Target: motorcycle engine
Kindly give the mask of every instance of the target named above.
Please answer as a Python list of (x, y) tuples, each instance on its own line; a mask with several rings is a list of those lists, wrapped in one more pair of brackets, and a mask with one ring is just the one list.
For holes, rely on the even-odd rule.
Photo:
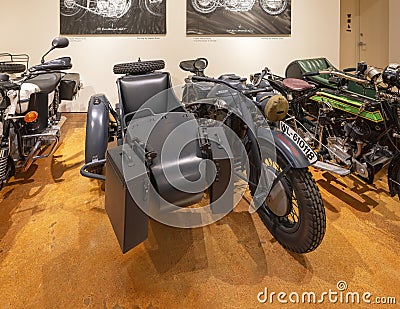
[(251, 10), (255, 3), (255, 0), (230, 0), (228, 1), (230, 9), (230, 10), (240, 12), (247, 11)]
[(385, 83), (389, 86), (400, 88), (400, 65), (398, 64), (391, 64), (385, 68), (382, 74), (382, 78), (384, 83)]
[(371, 134), (371, 130), (368, 125), (362, 122), (358, 121), (356, 122), (346, 123), (344, 126), (345, 135), (357, 141), (363, 141), (368, 140)]

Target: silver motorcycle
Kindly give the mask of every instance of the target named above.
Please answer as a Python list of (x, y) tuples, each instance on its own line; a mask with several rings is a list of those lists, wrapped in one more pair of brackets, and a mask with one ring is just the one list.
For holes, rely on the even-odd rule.
[[(191, 4), (196, 11), (203, 14), (207, 14), (213, 12), (219, 7), (224, 8), (230, 11), (235, 12), (246, 12), (251, 10), (255, 4), (256, 0), (191, 0)], [(283, 13), (287, 9), (288, 5), (288, 0), (258, 0), (260, 6), (267, 14), (274, 15), (278, 15)]]

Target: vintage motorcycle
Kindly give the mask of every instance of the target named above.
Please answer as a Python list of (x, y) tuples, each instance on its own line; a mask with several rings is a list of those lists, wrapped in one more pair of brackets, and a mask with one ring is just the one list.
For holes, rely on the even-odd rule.
[[(80, 85), (79, 74), (75, 73), (66, 74), (60, 71), (72, 68), (71, 57), (63, 57), (45, 62), (45, 56), (54, 49), (67, 47), (69, 43), (68, 38), (58, 37), (52, 41), (52, 47), (42, 58), (41, 64), (32, 67), (25, 71), (25, 65), (17, 62), (21, 60), (21, 55), (1, 54), (10, 56), (7, 61), (2, 62), (0, 80), (0, 189), (4, 187), (9, 178), (17, 172), (23, 172), (28, 170), (32, 163), (41, 158), (47, 158), (55, 152), (60, 140), (60, 130), (66, 119), (61, 114), (58, 110), (61, 100), (72, 100), (76, 94)], [(15, 73), (23, 73), (20, 77), (14, 77)], [(27, 61), (27, 57), (22, 61)]]
[[(181, 61), (180, 68), (194, 74), (185, 79), (185, 83), (182, 100), (186, 109), (195, 114), (196, 118), (217, 120), (231, 128), (237, 135), (242, 137), (242, 142), (247, 150), (250, 160), (250, 176), (248, 180), (250, 192), (256, 199), (254, 189), (260, 175), (264, 172), (270, 175), (276, 176), (271, 190), (265, 187), (267, 197), (263, 200), (257, 212), (265, 225), (283, 247), (296, 252), (306, 252), (314, 250), (322, 241), (325, 231), (325, 213), (321, 196), (317, 186), (308, 169), (317, 159), (316, 155), (303, 139), (283, 122), (288, 110), (288, 102), (281, 95), (277, 95), (270, 86), (264, 82), (256, 85), (246, 84), (246, 79), (234, 74), (225, 74), (216, 79), (205, 76), (204, 71), (208, 64), (207, 58), (199, 58), (195, 60)], [(260, 145), (262, 152), (252, 149), (253, 142), (249, 136), (248, 127), (242, 120), (229, 112), (226, 108), (233, 96), (232, 92), (226, 89), (233, 89), (245, 98), (246, 104), (255, 108), (262, 113), (256, 117), (268, 120), (269, 127), (268, 131), (272, 134), (273, 144)], [(215, 97), (219, 98), (218, 104), (213, 105), (201, 104), (210, 97)], [(276, 158), (268, 156), (268, 149), (272, 147), (276, 149)], [(235, 175), (243, 179), (242, 169), (235, 170)], [(280, 191), (276, 196), (270, 192)]]
[[(186, 85), (172, 88), (169, 72), (159, 71), (164, 68), (164, 61), (142, 61), (114, 65), (114, 73), (124, 75), (117, 79), (119, 102), (114, 109), (104, 95), (94, 95), (89, 102), (86, 132), (85, 165), (80, 169), (83, 176), (106, 181), (106, 209), (124, 253), (147, 238), (148, 215), (168, 225), (188, 228), (202, 226), (218, 220), (233, 210), (234, 186), (243, 180), (247, 185), (240, 184), (243, 194), (248, 184), (253, 199), (249, 211), (258, 213), (266, 226), (282, 246), (291, 252), (304, 253), (316, 250), (324, 237), (326, 224), (325, 212), (320, 193), (307, 167), (317, 158), (304, 141), (301, 146), (276, 129), (270, 129), (263, 112), (278, 121), (285, 117), (285, 107), (289, 104), (283, 96), (267, 97), (259, 106), (251, 97), (266, 89), (246, 89), (241, 87), (240, 78), (230, 75), (216, 80), (203, 75), (208, 62), (203, 58), (181, 62), (180, 67), (195, 74), (188, 78)], [(198, 164), (204, 160), (214, 162), (216, 175), (206, 181), (206, 185), (194, 188), (204, 180), (200, 177)], [(184, 209), (202, 200), (204, 192), (208, 192), (209, 204), (204, 208), (212, 210), (199, 216), (196, 208)], [(126, 196), (126, 187), (130, 193), (130, 198), (116, 200), (116, 191)], [(107, 150), (108, 142), (116, 138), (118, 147)], [(186, 187), (181, 187), (188, 179), (197, 180)], [(176, 214), (179, 219), (171, 224), (170, 218)], [(101, 175), (101, 167), (106, 166), (106, 176)], [(205, 167), (205, 176), (214, 169)], [(125, 232), (123, 226), (132, 232)], [(185, 220), (190, 215), (193, 220)], [(298, 135), (294, 140), (301, 141)]]
[[(390, 191), (392, 196), (399, 193), (399, 176), (400, 166), (399, 162), (400, 136), (400, 95), (398, 89), (400, 85), (400, 66), (392, 63), (381, 72), (363, 62), (359, 63), (356, 68), (351, 68), (340, 71), (336, 69), (324, 58), (293, 61), (286, 70), (287, 79), (271, 74), (267, 69), (255, 76), (264, 78), (278, 91), (287, 97), (290, 103), (290, 115), (286, 121), (297, 133), (303, 137), (318, 155), (319, 159), (315, 166), (328, 171), (342, 175), (346, 175), (353, 172), (369, 184), (373, 184), (376, 173), (391, 161), (388, 171), (388, 176)], [(305, 80), (297, 79), (302, 76)]]
[[(253, 7), (256, 1), (257, 0), (191, 0), (191, 4), (194, 9), (198, 12), (203, 14), (207, 14), (213, 12), (219, 7), (224, 8), (230, 11), (235, 12), (243, 12), (250, 11)], [(259, 0), (259, 4), (262, 9), (268, 14), (273, 15), (278, 15), (284, 12), (287, 8), (288, 4), (288, 0)]]
[[(81, 17), (87, 12), (89, 12), (103, 17), (110, 18), (114, 18), (118, 19), (124, 16), (128, 11), (130, 9), (132, 4), (132, 0), (61, 0), (60, 7), (61, 15), (66, 16), (75, 16), (76, 18)], [(163, 6), (163, 0), (140, 0), (140, 2), (148, 12), (154, 15), (160, 15), (165, 10)]]

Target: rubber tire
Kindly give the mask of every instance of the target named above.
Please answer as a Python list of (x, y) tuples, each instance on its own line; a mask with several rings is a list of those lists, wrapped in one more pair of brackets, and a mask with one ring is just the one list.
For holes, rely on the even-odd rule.
[[(256, 211), (264, 224), (270, 232), (283, 247), (289, 251), (296, 253), (306, 253), (315, 250), (320, 244), (324, 238), (326, 227), (326, 216), (321, 195), (313, 177), (307, 168), (297, 169), (292, 168), (285, 176), (289, 181), (293, 190), (297, 197), (299, 217), (299, 224), (295, 230), (290, 232), (283, 227), (279, 222), (279, 218), (271, 212), (265, 212), (265, 203)], [(286, 166), (287, 163), (280, 152), (277, 149), (276, 158), (280, 166)], [(259, 172), (261, 168), (251, 164), (250, 177), (254, 179), (255, 167)], [(256, 187), (250, 186), (251, 195), (254, 195)], [(250, 154), (248, 159), (252, 160), (252, 155)]]
[(143, 74), (155, 71), (156, 70), (160, 70), (165, 68), (165, 62), (162, 60), (155, 60), (151, 61), (142, 61), (127, 63), (123, 63), (114, 65), (113, 70), (114, 74)]
[(0, 63), (0, 73), (11, 73), (9, 74), (17, 73), (21, 73), (25, 71), (26, 70), (26, 66), (24, 64), (14, 63)]
[[(85, 148), (85, 163), (91, 162), (96, 155), (98, 160), (105, 159), (105, 154), (107, 149), (108, 143), (108, 137), (109, 111), (107, 106), (104, 102), (100, 102), (100, 104), (94, 104), (94, 100), (92, 98), (89, 103), (87, 115), (86, 127)], [(89, 172), (97, 173), (101, 173), (103, 165), (99, 165), (94, 168), (90, 168)]]

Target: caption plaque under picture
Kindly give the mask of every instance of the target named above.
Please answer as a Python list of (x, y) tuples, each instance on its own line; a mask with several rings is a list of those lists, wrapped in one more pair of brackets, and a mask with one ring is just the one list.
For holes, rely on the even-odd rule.
[(187, 0), (187, 18), (186, 33), (189, 35), (291, 35), (291, 0)]
[(91, 34), (166, 34), (166, 0), (60, 0), (60, 34), (67, 34), (80, 35)]

